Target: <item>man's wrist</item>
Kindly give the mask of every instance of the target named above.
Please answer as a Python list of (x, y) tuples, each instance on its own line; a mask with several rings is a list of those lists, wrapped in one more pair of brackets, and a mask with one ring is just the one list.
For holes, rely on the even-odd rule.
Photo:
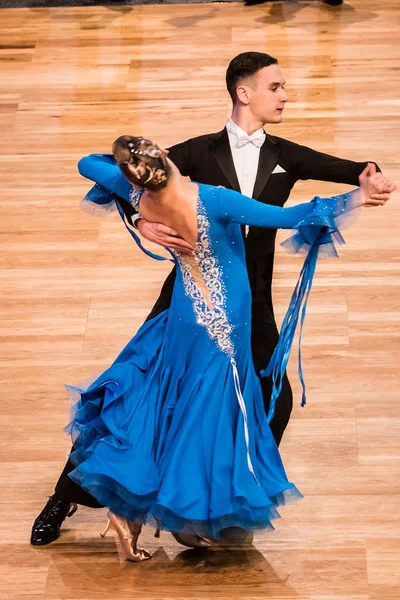
[(364, 206), (368, 201), (369, 197), (363, 188), (359, 187), (358, 190), (355, 190), (353, 198), (353, 206), (356, 207)]

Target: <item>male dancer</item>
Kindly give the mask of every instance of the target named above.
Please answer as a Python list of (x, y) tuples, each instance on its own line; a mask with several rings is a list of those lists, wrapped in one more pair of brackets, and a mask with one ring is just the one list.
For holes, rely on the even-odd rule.
[[(241, 192), (262, 202), (282, 206), (286, 201), (295, 182), (300, 179), (311, 179), (336, 182), (357, 186), (359, 175), (367, 164), (340, 159), (265, 133), (264, 125), (280, 123), (287, 98), (284, 78), (275, 58), (263, 53), (247, 52), (234, 58), (227, 69), (226, 78), (227, 88), (233, 102), (232, 118), (221, 132), (197, 137), (171, 147), (169, 156), (183, 174), (200, 183), (224, 186)], [(252, 227), (244, 233), (249, 278), (252, 294), (252, 348), (255, 367), (258, 372), (267, 365), (275, 347), (279, 336), (273, 313), (271, 289), (276, 231)], [(63, 520), (75, 512), (77, 504), (98, 508), (98, 503), (67, 476), (74, 466), (68, 461), (53, 494), (33, 525), (31, 543), (35, 545), (45, 545), (57, 539)], [(160, 224), (146, 222), (127, 205), (127, 215), (135, 224), (142, 236), (161, 245), (190, 251), (190, 246), (175, 236), (176, 232)], [(279, 444), (290, 417), (292, 406), (292, 395), (289, 381), (285, 375), (281, 394), (277, 400), (274, 418), (270, 424), (275, 440)], [(174, 269), (166, 280), (160, 296), (149, 317), (154, 317), (169, 306), (175, 277)], [(263, 378), (262, 383), (266, 412), (268, 408), (271, 389), (270, 380)], [(389, 185), (381, 199), (388, 199), (393, 188)]]

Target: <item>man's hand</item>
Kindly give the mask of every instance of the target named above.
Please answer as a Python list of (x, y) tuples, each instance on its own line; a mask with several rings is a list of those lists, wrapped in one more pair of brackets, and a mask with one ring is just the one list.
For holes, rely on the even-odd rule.
[(173, 229), (162, 224), (150, 222), (143, 218), (141, 218), (136, 222), (136, 226), (139, 232), (144, 238), (165, 248), (168, 248), (176, 250), (189, 254), (193, 252), (195, 248), (181, 238), (177, 236), (177, 232)]
[(367, 166), (359, 177), (360, 185), (360, 189), (364, 199), (364, 205), (368, 207), (384, 205), (390, 198), (390, 194), (397, 189), (392, 181), (381, 173), (377, 173), (375, 164), (369, 162)]

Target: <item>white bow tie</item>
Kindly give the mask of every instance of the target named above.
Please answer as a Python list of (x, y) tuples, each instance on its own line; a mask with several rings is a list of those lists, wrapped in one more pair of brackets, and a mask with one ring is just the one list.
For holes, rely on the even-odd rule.
[(257, 147), (260, 148), (263, 144), (265, 140), (265, 135), (263, 131), (258, 131), (249, 136), (250, 135), (240, 133), (237, 138), (236, 145), (239, 149), (249, 143), (251, 143)]

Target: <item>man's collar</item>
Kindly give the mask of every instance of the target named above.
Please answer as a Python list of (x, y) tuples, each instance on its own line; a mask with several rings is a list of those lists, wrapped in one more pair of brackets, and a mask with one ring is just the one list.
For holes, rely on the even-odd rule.
[[(228, 122), (226, 126), (227, 132), (237, 137), (239, 137), (239, 135), (244, 135), (244, 136), (248, 135), (241, 127), (234, 122), (232, 118), (228, 121)], [(260, 129), (253, 133), (252, 135), (259, 132), (263, 132), (265, 134), (264, 128), (260, 128)]]

